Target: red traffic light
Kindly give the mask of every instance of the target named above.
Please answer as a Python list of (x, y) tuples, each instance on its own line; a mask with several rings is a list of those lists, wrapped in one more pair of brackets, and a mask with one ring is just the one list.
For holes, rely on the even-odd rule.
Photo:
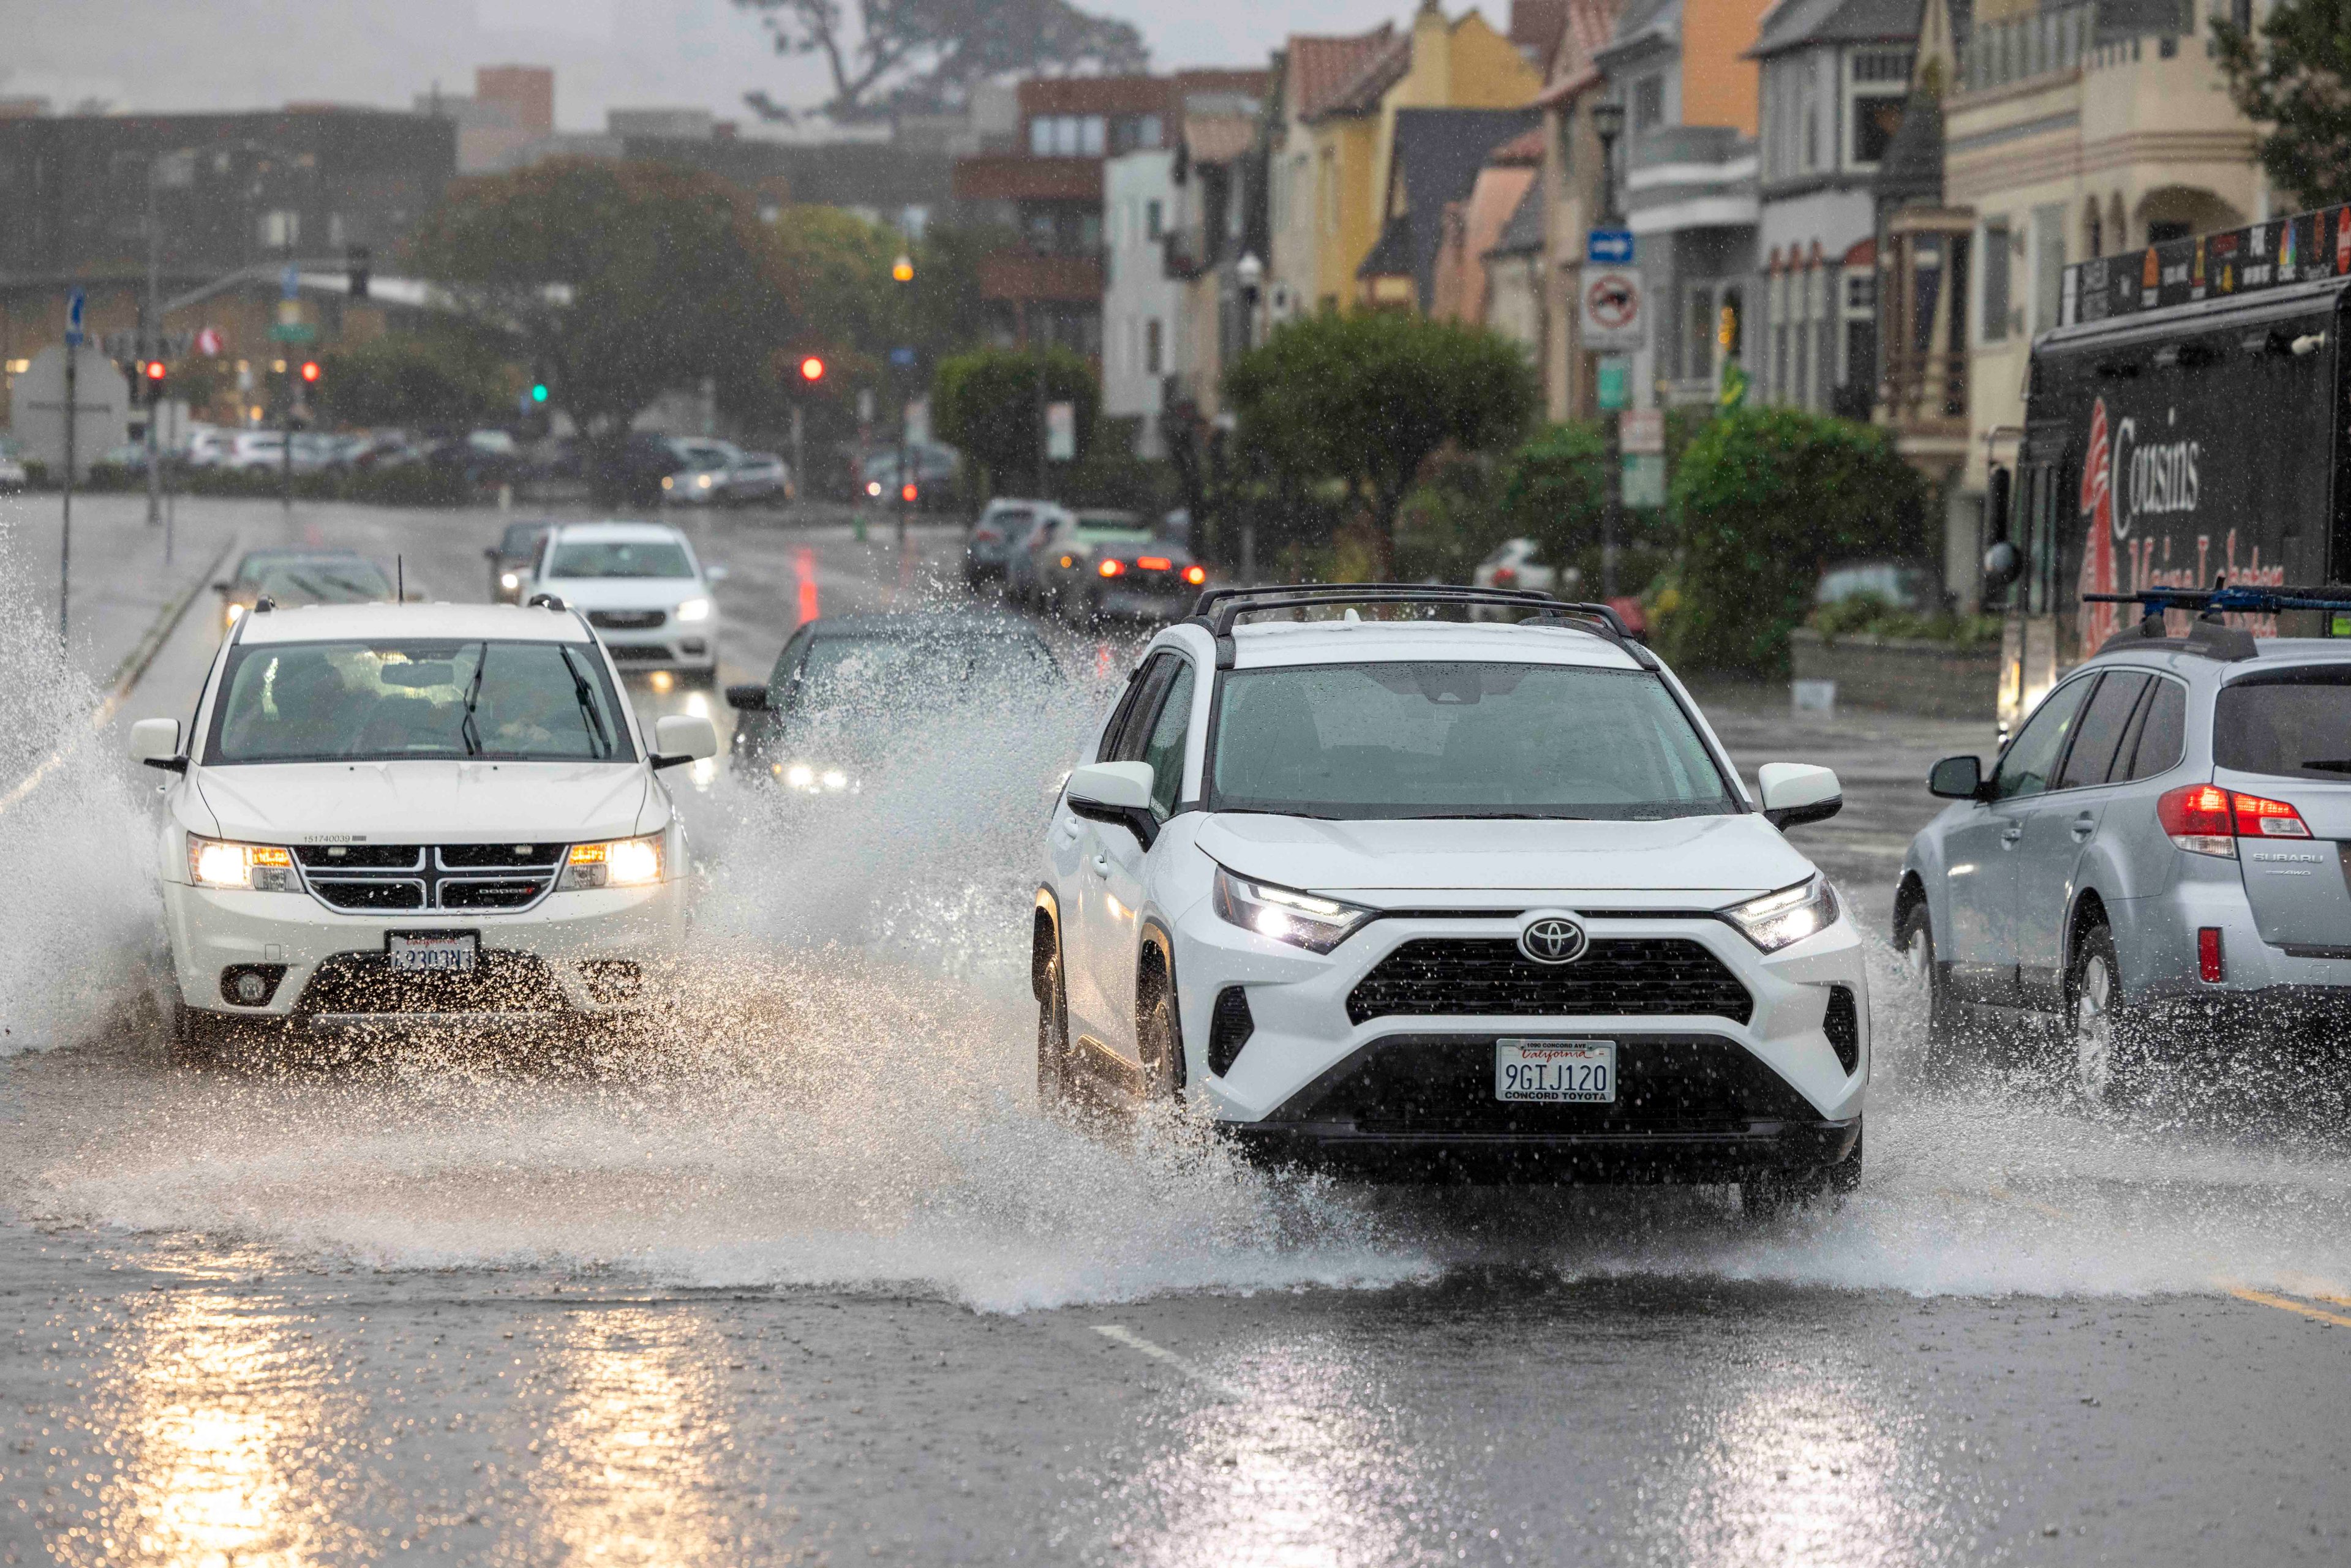
[(299, 371), (300, 377), (305, 382), (315, 383), (320, 379), (321, 371), (320, 364), (314, 361), (306, 361), (300, 365)]
[(918, 488), (914, 483), (909, 482), (903, 485), (901, 488), (901, 497), (904, 502), (914, 503), (918, 499)]
[(166, 379), (168, 369), (164, 361), (158, 360), (150, 360), (143, 364), (142, 372), (148, 382), (160, 383)]
[(827, 368), (824, 361), (820, 356), (810, 355), (804, 358), (799, 364), (799, 373), (804, 381), (812, 383), (820, 381), (826, 373)]

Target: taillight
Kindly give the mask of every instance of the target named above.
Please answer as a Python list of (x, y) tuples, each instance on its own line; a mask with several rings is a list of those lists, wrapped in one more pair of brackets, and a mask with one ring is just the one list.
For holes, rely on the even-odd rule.
[(2199, 978), (2206, 983), (2221, 983), (2225, 977), (2225, 966), (2220, 928), (2204, 927), (2198, 930), (2198, 953)]
[(1171, 559), (1164, 557), (1139, 557), (1134, 564), (1143, 570), (1165, 571), (1172, 570), (1173, 563)]
[(1205, 583), (1206, 572), (1204, 567), (1195, 564), (1186, 569), (1183, 575), (1186, 581), (1189, 584), (1196, 586)]
[(1127, 570), (1124, 562), (1114, 558), (1102, 560), (1097, 569), (1100, 575), (1104, 578), (1113, 578), (1123, 574)]
[(2158, 821), (2176, 846), (2189, 852), (2235, 858), (2237, 836), (2310, 838), (2311, 832), (2294, 807), (2287, 803), (2228, 790), (2209, 783), (2179, 787), (2159, 797), (2157, 806)]
[(1497, 588), (1508, 588), (1515, 586), (1518, 580), (1518, 573), (1515, 568), (1506, 567), (1496, 568), (1493, 582)]

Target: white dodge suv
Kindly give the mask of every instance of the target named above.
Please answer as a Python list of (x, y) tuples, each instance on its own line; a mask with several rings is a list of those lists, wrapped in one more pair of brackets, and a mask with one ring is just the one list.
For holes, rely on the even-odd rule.
[(157, 843), (167, 932), (179, 994), (174, 1044), (196, 1055), (261, 1021), (316, 1028), (378, 1021), (627, 1012), (643, 1001), (643, 961), (674, 950), (684, 923), (685, 837), (656, 770), (716, 753), (708, 719), (670, 716), (642, 735), (602, 646), (580, 614), (559, 606), (329, 605), (279, 611), (265, 600), (239, 621), (215, 657), (184, 738), (175, 718), (143, 719), (131, 732), (134, 757), (172, 775)]
[[(1253, 1154), (1365, 1172), (1437, 1178), (1735, 1181), (1750, 1213), (1857, 1185), (1870, 1060), (1864, 956), (1832, 888), (1782, 830), (1835, 813), (1842, 795), (1829, 769), (1776, 762), (1760, 769), (1760, 805), (1678, 681), (1604, 609), (1525, 591), (1372, 586), (1209, 591), (1193, 617), (1157, 634), (1051, 812), (1032, 925), (1040, 1097), (1050, 1106), (1102, 1092), (1190, 1097)], [(1474, 609), (1511, 612), (1513, 623), (1437, 618)], [(1376, 603), (1406, 618), (1364, 620), (1349, 606)], [(1304, 618), (1236, 622), (1277, 611)]]

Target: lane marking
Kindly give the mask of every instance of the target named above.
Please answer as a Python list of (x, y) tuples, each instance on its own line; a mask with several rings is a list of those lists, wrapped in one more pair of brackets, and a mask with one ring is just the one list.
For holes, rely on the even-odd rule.
[(2341, 1327), (2351, 1328), (2351, 1317), (2276, 1295), (2217, 1281), (2231, 1297), (2297, 1314)]
[(1240, 1403), (1246, 1397), (1241, 1392), (1168, 1349), (1155, 1343), (1123, 1324), (1093, 1324), (1093, 1331), (1105, 1338), (1174, 1368), (1222, 1399)]

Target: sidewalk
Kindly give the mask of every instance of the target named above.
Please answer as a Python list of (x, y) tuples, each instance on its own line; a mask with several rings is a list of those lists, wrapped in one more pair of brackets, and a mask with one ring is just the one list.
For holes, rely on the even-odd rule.
[[(233, 539), (254, 540), (254, 502), (182, 498), (177, 505), (172, 560), (164, 561), (164, 529), (147, 527), (144, 494), (77, 495), (73, 506), (69, 656), (73, 666), (103, 687), (110, 687), (130, 658), (191, 586), (211, 579), (215, 560)], [(0, 497), (0, 573), (5, 573), (11, 613), (38, 615), (53, 624), (57, 614), (62, 503), (55, 493)]]

